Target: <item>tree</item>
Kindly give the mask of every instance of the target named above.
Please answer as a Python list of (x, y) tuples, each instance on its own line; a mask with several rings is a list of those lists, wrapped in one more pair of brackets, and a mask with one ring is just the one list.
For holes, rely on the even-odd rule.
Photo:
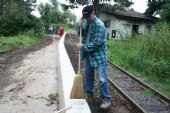
[(46, 3), (45, 5), (41, 3), (38, 7), (38, 9), (40, 13), (41, 17), (47, 26), (51, 23), (55, 23), (58, 22), (59, 19), (58, 18), (60, 14), (59, 8), (59, 4), (57, 0), (50, 0), (50, 4)]
[(148, 7), (145, 12), (144, 14), (148, 16), (154, 16), (158, 14), (159, 16), (161, 13), (161, 11), (164, 5), (166, 4), (167, 0), (148, 0)]
[(170, 0), (168, 1), (167, 2), (164, 6), (163, 6), (161, 14), (162, 19), (167, 21), (167, 23), (168, 21), (170, 26)]
[(8, 13), (12, 11), (17, 11), (15, 10), (28, 14), (32, 13), (30, 12), (34, 10), (35, 10), (36, 4), (36, 0), (0, 0), (0, 15), (2, 15), (6, 13)]
[(46, 3), (45, 5), (41, 3), (38, 7), (38, 9), (40, 13), (41, 17), (43, 20), (46, 26), (49, 26), (51, 22), (52, 23), (57, 23), (61, 22), (69, 24), (71, 23), (75, 23), (76, 19), (76, 16), (73, 14), (72, 14), (70, 10), (64, 10), (63, 12), (59, 11), (59, 4), (57, 0), (50, 0), (50, 4)]
[(45, 5), (42, 3), (41, 2), (38, 6), (38, 10), (41, 16), (43, 16), (45, 13)]
[(51, 21), (52, 23), (56, 23), (60, 20), (58, 19), (60, 15), (59, 6), (59, 2), (56, 0), (50, 0), (52, 8), (51, 6), (52, 10), (51, 8), (51, 16), (52, 14)]
[(169, 26), (170, 29), (170, 0), (166, 1), (168, 2), (162, 7), (161, 17), (163, 21), (164, 20), (167, 21), (167, 22)]
[[(84, 5), (93, 4), (94, 7), (96, 12), (96, 15), (99, 15), (100, 9), (104, 6), (108, 4), (110, 4), (108, 3), (112, 1), (110, 0), (66, 0), (69, 1), (69, 5), (63, 4), (62, 3), (63, 7), (67, 8), (71, 7), (69, 8), (75, 8), (79, 6), (77, 5)], [(113, 0), (115, 4), (115, 5), (124, 7), (128, 7), (132, 5), (133, 4), (132, 0)]]
[(148, 0), (148, 7), (145, 12), (146, 15), (148, 16), (152, 16), (159, 15), (162, 21), (165, 21), (169, 23), (169, 27), (170, 25), (170, 0)]
[(51, 3), (53, 8), (54, 12), (58, 12), (58, 8), (59, 4), (57, 0), (50, 0)]
[(64, 11), (62, 15), (61, 15), (62, 17), (61, 21), (69, 24), (74, 24), (76, 21), (76, 17), (73, 13), (72, 14), (70, 10), (65, 10), (67, 11)]
[(3, 15), (4, 11), (4, 7), (5, 7), (7, 2), (9, 1), (6, 0), (0, 0), (0, 15)]
[(0, 33), (2, 35), (8, 36), (11, 35), (16, 35), (21, 32), (23, 32), (27, 30), (35, 28), (35, 20), (36, 20), (34, 16), (32, 15), (31, 14), (32, 11), (35, 10), (36, 4), (36, 0), (0, 0)]

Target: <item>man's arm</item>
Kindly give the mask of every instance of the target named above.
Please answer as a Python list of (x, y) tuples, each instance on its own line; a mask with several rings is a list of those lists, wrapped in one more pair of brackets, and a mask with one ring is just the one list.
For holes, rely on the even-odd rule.
[(98, 25), (97, 27), (96, 25), (96, 28), (94, 32), (95, 32), (94, 37), (94, 38), (93, 42), (88, 43), (84, 44), (82, 44), (82, 47), (85, 51), (90, 52), (91, 52), (99, 48), (102, 44), (103, 43), (105, 42), (105, 38), (104, 40), (105, 36), (104, 38), (105, 33), (105, 29), (104, 26), (102, 26)]

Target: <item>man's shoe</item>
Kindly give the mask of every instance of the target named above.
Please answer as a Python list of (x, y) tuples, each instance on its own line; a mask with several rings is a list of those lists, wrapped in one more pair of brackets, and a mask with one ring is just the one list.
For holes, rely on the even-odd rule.
[(104, 100), (100, 106), (101, 109), (108, 109), (110, 107), (111, 103), (109, 102), (104, 102)]

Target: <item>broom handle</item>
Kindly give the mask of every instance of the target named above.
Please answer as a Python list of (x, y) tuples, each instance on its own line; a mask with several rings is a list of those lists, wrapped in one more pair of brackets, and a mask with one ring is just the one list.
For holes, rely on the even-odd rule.
[[(80, 61), (80, 50), (79, 48), (79, 52), (78, 63), (78, 74), (80, 74), (80, 64), (81, 66)], [(81, 43), (82, 37), (82, 27), (80, 25), (80, 36), (79, 43)]]
[(54, 113), (60, 113), (67, 110), (72, 108), (72, 106), (68, 106), (70, 107), (66, 107)]

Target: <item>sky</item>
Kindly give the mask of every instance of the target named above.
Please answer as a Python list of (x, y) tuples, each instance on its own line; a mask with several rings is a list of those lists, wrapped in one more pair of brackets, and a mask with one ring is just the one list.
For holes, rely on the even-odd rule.
[[(132, 8), (136, 11), (139, 12), (144, 13), (147, 7), (147, 1), (149, 0), (133, 0), (131, 1), (135, 3), (130, 7)], [(83, 13), (81, 13), (83, 8), (81, 5), (79, 8), (73, 9), (72, 8), (71, 12), (76, 15), (78, 20), (81, 18), (82, 14)], [(49, 0), (37, 0), (38, 5), (40, 2), (45, 3), (49, 2)], [(32, 13), (36, 15), (36, 16), (40, 16), (39, 15), (38, 11), (36, 11)], [(57, 0), (61, 3), (65, 3), (67, 1), (65, 0)]]

